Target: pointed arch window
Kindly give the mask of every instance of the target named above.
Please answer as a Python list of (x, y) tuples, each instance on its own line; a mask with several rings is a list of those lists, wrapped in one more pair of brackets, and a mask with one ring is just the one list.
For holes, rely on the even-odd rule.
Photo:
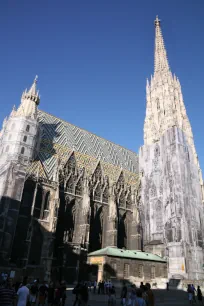
[(94, 192), (94, 200), (99, 201), (101, 201), (101, 195), (102, 193), (100, 184), (98, 182), (98, 184)]
[(30, 125), (27, 125), (26, 128), (26, 132), (29, 132), (30, 130)]
[(44, 220), (48, 219), (49, 215), (49, 209), (50, 197), (50, 193), (49, 191), (46, 193), (44, 205), (43, 218)]
[(39, 186), (38, 185), (37, 192), (35, 202), (35, 206), (33, 216), (38, 219), (39, 218), (40, 218), (42, 204), (43, 198), (43, 191), (41, 187)]
[(74, 179), (72, 174), (68, 180), (68, 181), (66, 185), (66, 191), (70, 193), (74, 193)]
[(5, 152), (6, 151), (8, 154), (9, 150), (9, 146), (7, 144)]
[(108, 203), (109, 193), (108, 186), (106, 186), (103, 192), (102, 200), (104, 203)]
[(14, 130), (15, 128), (15, 126), (14, 122), (11, 126), (11, 129)]
[(25, 148), (23, 146), (21, 149), (21, 154), (23, 155), (25, 152)]
[(82, 195), (82, 180), (80, 179), (77, 184), (75, 190), (75, 194), (78, 195)]
[(160, 108), (160, 102), (158, 97), (156, 100), (157, 111), (158, 110), (159, 112)]
[(26, 142), (27, 140), (27, 138), (26, 134), (23, 138), (23, 142)]

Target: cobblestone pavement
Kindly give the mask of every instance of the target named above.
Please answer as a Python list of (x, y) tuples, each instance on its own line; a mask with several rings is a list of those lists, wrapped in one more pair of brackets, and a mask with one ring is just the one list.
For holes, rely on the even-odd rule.
[[(155, 306), (185, 306), (189, 305), (187, 294), (186, 292), (179, 290), (172, 290), (168, 291), (164, 290), (153, 290), (153, 291), (155, 295)], [(108, 297), (105, 295), (100, 295), (91, 293), (88, 305), (93, 306), (98, 306), (96, 305), (103, 306), (108, 306)], [(74, 296), (71, 289), (70, 288), (67, 292), (67, 299), (66, 306), (72, 306), (74, 301)], [(119, 306), (121, 305), (120, 300), (120, 295), (118, 292), (117, 297), (117, 304), (115, 305)]]

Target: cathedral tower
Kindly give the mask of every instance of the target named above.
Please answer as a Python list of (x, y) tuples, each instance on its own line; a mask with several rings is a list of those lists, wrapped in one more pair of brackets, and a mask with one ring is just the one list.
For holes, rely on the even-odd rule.
[(9, 118), (4, 120), (3, 126), (0, 135), (0, 153), (1, 151), (0, 160), (0, 262), (6, 265), (9, 259), (16, 227), (16, 224), (18, 216), (20, 202), (22, 195), (24, 184), (27, 167), (34, 156), (35, 152), (36, 139), (38, 128), (37, 111), (37, 107), (40, 101), (40, 98), (36, 88), (37, 84), (37, 77), (36, 77), (29, 91), (26, 90), (23, 94), (21, 99), (21, 103), (18, 109), (13, 108)]
[(169, 264), (169, 277), (174, 278), (202, 279), (204, 275), (203, 268), (203, 234), (204, 230), (203, 226), (204, 220), (202, 198), (202, 176), (194, 143), (192, 129), (186, 112), (179, 80), (171, 71), (169, 65), (161, 30), (160, 21), (157, 16), (155, 23), (155, 44), (154, 67), (154, 74), (150, 81), (147, 80), (146, 93), (146, 116), (144, 126), (144, 146), (140, 148), (139, 159), (141, 178), (141, 203), (142, 211), (141, 216), (143, 220), (144, 232), (144, 243), (146, 249), (163, 256), (167, 256)]

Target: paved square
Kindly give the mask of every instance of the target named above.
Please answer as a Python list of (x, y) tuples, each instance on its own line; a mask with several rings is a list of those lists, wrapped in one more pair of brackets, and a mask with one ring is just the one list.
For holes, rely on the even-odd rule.
[[(179, 290), (172, 290), (168, 291), (164, 290), (153, 290), (153, 291), (155, 295), (155, 306), (173, 306), (171, 305), (178, 306), (184, 306), (189, 305), (187, 293), (183, 291)], [(107, 305), (108, 306), (108, 299), (107, 295), (101, 295), (90, 293), (90, 296), (88, 305), (92, 306), (96, 306), (98, 305), (103, 306)], [(67, 299), (66, 306), (72, 306), (74, 301), (75, 296), (72, 294), (72, 290), (70, 288), (67, 292)], [(121, 305), (120, 300), (120, 291), (118, 291), (116, 297), (117, 295), (117, 301), (116, 305), (118, 306)]]

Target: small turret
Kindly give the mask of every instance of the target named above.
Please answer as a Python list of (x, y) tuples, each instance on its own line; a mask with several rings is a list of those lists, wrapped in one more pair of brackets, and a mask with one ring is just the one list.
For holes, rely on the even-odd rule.
[(27, 91), (27, 89), (23, 92), (21, 100), (21, 103), (16, 113), (16, 116), (22, 116), (29, 117), (35, 119), (37, 118), (37, 106), (39, 105), (40, 101), (39, 91), (37, 91), (37, 81), (38, 77), (36, 76), (32, 85), (29, 91)]

